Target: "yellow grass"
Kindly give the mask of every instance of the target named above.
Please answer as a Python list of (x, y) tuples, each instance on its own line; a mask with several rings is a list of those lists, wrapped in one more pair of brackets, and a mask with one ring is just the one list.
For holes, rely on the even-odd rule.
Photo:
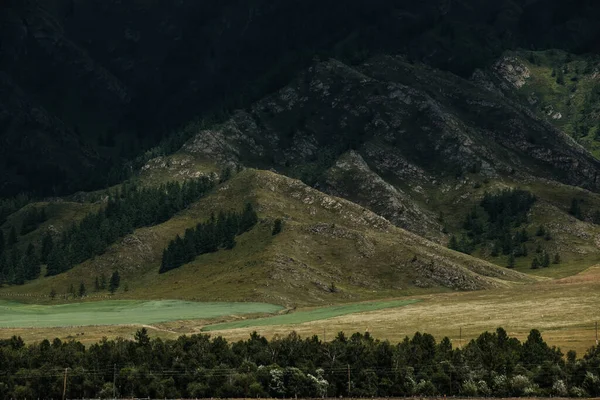
[[(231, 340), (245, 339), (254, 330), (265, 336), (285, 335), (294, 330), (303, 336), (325, 334), (328, 341), (339, 331), (352, 332), (363, 332), (368, 331), (376, 337), (396, 342), (418, 331), (431, 333), (439, 339), (449, 336), (456, 346), (460, 346), (461, 329), (463, 344), (486, 330), (493, 330), (500, 326), (504, 327), (510, 334), (524, 340), (530, 329), (536, 328), (541, 330), (545, 338), (550, 344), (560, 346), (564, 352), (574, 348), (580, 355), (595, 342), (594, 322), (600, 319), (600, 298), (597, 294), (600, 287), (600, 266), (595, 266), (576, 276), (558, 280), (541, 282), (526, 286), (475, 292), (448, 293), (414, 296), (425, 301), (398, 308), (349, 315), (295, 325), (269, 326), (210, 332), (212, 336), (221, 335)], [(132, 338), (134, 333), (141, 326), (115, 326), (111, 327), (99, 327), (44, 329), (0, 329), (0, 337), (7, 337), (17, 333), (27, 341), (35, 341), (47, 337), (74, 338), (88, 344), (106, 336)], [(200, 333), (202, 327), (215, 321), (179, 321), (147, 326), (152, 336), (171, 338), (184, 334)]]

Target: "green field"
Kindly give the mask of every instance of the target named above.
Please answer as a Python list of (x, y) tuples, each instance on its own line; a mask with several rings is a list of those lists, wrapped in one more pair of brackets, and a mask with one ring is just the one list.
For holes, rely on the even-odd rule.
[(216, 318), (231, 315), (263, 313), (275, 313), (284, 307), (263, 303), (208, 302), (164, 301), (146, 301), (124, 300), (90, 302), (55, 305), (35, 305), (0, 300), (0, 328), (18, 328), (33, 327), (37, 328), (71, 326), (108, 325), (137, 324), (148, 324), (179, 320)]
[(327, 319), (350, 314), (380, 310), (383, 309), (400, 307), (415, 303), (421, 300), (398, 300), (394, 301), (371, 302), (319, 308), (312, 310), (293, 313), (271, 317), (230, 322), (210, 325), (202, 329), (204, 331), (211, 331), (253, 327), (296, 324)]

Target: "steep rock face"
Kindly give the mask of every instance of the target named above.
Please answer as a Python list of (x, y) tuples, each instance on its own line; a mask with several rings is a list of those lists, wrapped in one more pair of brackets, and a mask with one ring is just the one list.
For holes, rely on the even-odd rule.
[(370, 168), (359, 153), (355, 151), (350, 151), (339, 158), (334, 165), (324, 174), (324, 181), (320, 189), (337, 196), (349, 199), (356, 203), (365, 205), (371, 210), (385, 217), (396, 225), (434, 240), (440, 240), (442, 228), (431, 212), (425, 210), (418, 205), (415, 200), (399, 187), (394, 186), (387, 182), (374, 172)]
[(354, 69), (335, 60), (316, 63), (291, 84), (246, 110), (239, 111), (227, 122), (210, 130), (201, 131), (183, 147), (185, 152), (216, 161), (271, 168), (296, 177), (324, 191), (350, 199), (388, 218), (397, 225), (432, 238), (442, 238), (440, 225), (432, 214), (417, 204), (429, 202), (431, 194), (442, 192), (446, 185), (474, 174), (489, 178), (508, 176), (518, 180), (551, 179), (597, 191), (600, 184), (597, 178), (600, 162), (564, 134), (491, 86), (465, 80), (454, 75), (425, 67), (408, 64), (399, 57), (377, 57)]

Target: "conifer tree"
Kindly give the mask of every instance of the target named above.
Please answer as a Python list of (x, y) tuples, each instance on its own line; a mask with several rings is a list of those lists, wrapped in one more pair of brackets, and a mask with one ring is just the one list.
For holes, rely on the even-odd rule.
[(31, 280), (36, 279), (39, 275), (41, 271), (40, 264), (36, 252), (35, 247), (31, 242), (28, 246), (25, 257), (24, 257), (23, 261), (25, 272), (25, 276), (27, 280)]
[(531, 269), (538, 269), (539, 267), (539, 261), (537, 257), (534, 257), (531, 264)]
[(582, 217), (582, 212), (580, 202), (580, 200), (576, 198), (572, 198), (571, 205), (569, 211), (570, 214), (579, 219), (583, 218)]
[(96, 275), (94, 283), (94, 291), (96, 292), (100, 291), (100, 284), (99, 279)]
[(107, 288), (107, 278), (105, 274), (103, 272), (100, 276), (100, 280), (99, 285), (100, 290), (106, 290)]
[(109, 289), (111, 293), (111, 294), (115, 293), (118, 288), (120, 285), (120, 276), (118, 272), (119, 271), (114, 271), (110, 278)]
[(546, 252), (544, 252), (542, 256), (542, 259), (540, 263), (542, 267), (546, 268), (550, 266), (550, 257), (548, 253)]
[(561, 260), (560, 256), (557, 252), (554, 257), (553, 263), (556, 264), (560, 264)]
[(79, 289), (78, 294), (80, 298), (81, 298), (85, 297), (87, 293), (85, 285), (83, 281), (82, 281), (79, 286)]
[(454, 250), (458, 251), (458, 243), (457, 239), (455, 235), (452, 235), (449, 241), (448, 248)]
[(245, 207), (240, 220), (239, 228), (241, 233), (245, 232), (251, 229), (258, 221), (258, 217), (251, 203), (246, 203)]
[(511, 269), (515, 267), (515, 257), (514, 253), (512, 253), (509, 255), (508, 264), (508, 268), (512, 268)]
[(53, 237), (52, 236), (50, 232), (49, 232), (44, 235), (44, 236), (42, 240), (42, 245), (40, 254), (41, 260), (41, 262), (45, 264), (48, 262), (48, 258), (53, 249), (54, 245)]
[(279, 218), (277, 218), (274, 222), (272, 233), (273, 236), (279, 234), (282, 230), (282, 220)]

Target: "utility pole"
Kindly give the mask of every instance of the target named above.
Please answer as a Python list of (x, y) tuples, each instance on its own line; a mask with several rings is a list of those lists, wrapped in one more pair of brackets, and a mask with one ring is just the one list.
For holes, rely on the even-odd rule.
[(65, 368), (64, 375), (63, 392), (63, 394), (62, 399), (65, 400), (66, 396), (67, 378), (68, 368)]
[(113, 398), (116, 400), (116, 363), (114, 364), (113, 381)]
[(351, 387), (351, 377), (350, 366), (351, 365), (347, 364), (348, 383), (348, 397), (350, 397)]

